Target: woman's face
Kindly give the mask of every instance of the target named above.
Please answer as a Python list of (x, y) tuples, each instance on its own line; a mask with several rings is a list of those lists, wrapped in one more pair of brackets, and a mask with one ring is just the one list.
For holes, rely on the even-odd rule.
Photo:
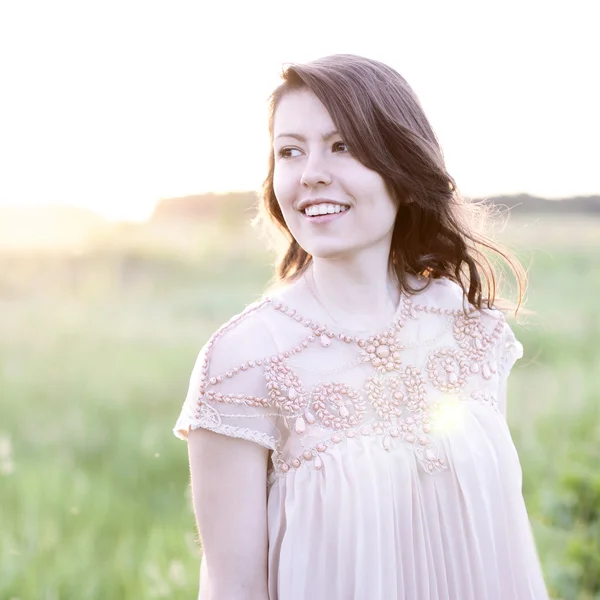
[(274, 191), (289, 230), (303, 249), (314, 257), (331, 258), (348, 257), (364, 250), (378, 246), (388, 254), (398, 205), (391, 196), (383, 179), (378, 173), (366, 167), (355, 158), (338, 133), (326, 108), (310, 90), (300, 90), (283, 95), (275, 111), (273, 124), (274, 174)]

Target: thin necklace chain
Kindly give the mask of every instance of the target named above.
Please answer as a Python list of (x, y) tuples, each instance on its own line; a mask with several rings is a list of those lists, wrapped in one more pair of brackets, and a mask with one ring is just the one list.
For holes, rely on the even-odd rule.
[[(313, 278), (313, 283), (310, 282), (306, 272), (302, 275), (305, 281), (308, 289), (310, 293), (319, 305), (326, 313), (333, 322), (339, 327), (348, 331), (357, 332), (365, 332), (370, 330), (368, 328), (356, 329), (349, 328), (341, 324), (331, 313), (323, 303), (320, 299), (317, 293), (316, 288), (316, 283), (314, 280), (314, 276), (311, 269), (311, 275)], [(394, 314), (397, 312), (398, 306), (394, 310)]]

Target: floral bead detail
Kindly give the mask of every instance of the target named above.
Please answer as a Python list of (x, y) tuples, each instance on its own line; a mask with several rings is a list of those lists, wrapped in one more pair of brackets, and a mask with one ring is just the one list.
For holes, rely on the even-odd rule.
[(395, 332), (392, 329), (382, 334), (369, 337), (362, 345), (363, 349), (361, 355), (363, 362), (370, 362), (377, 372), (382, 373), (387, 373), (399, 369), (402, 362), (400, 351), (405, 347), (397, 341)]
[(384, 420), (389, 421), (394, 417), (400, 417), (402, 413), (402, 405), (404, 401), (404, 395), (400, 389), (398, 389), (396, 385), (390, 386), (391, 381), (397, 382), (397, 378), (390, 378), (387, 381), (376, 377), (368, 377), (365, 388), (369, 401), (375, 410), (379, 418)]
[(421, 372), (417, 367), (412, 366), (408, 366), (401, 374), (401, 380), (406, 392), (406, 405), (409, 410), (414, 412), (425, 407), (425, 400), (426, 396), (425, 389), (425, 384)]
[(381, 378), (375, 377), (368, 377), (365, 388), (368, 398), (379, 418), (388, 421), (401, 417), (405, 408), (412, 412), (423, 409), (425, 405), (425, 385), (420, 371), (416, 367), (410, 366), (399, 374)]
[(285, 362), (278, 359), (278, 357), (274, 357), (265, 363), (264, 373), (269, 399), (285, 413), (292, 415), (302, 412), (307, 406), (308, 399), (306, 393), (298, 376)]
[(471, 362), (470, 368), (471, 372), (476, 373), (481, 372), (485, 379), (490, 379), (492, 374), (496, 373), (497, 366), (494, 361), (486, 362), (490, 349), (497, 341), (504, 327), (504, 322), (500, 320), (492, 332), (488, 333), (483, 326), (481, 322), (481, 318), (479, 313), (472, 313), (468, 315), (460, 314), (455, 317), (454, 326), (454, 336), (464, 354), (468, 357)]
[(445, 348), (434, 352), (429, 355), (427, 366), (429, 377), (435, 387), (442, 391), (451, 392), (457, 391), (465, 385), (467, 381), (469, 373), (469, 368), (468, 361), (464, 353), (459, 350), (449, 348)]
[(318, 418), (325, 426), (339, 429), (351, 427), (361, 422), (366, 411), (365, 403), (358, 391), (353, 389), (345, 383), (321, 383), (315, 387), (311, 395), (312, 407)]
[(415, 445), (415, 453), (419, 461), (423, 466), (427, 472), (432, 473), (436, 471), (440, 471), (446, 469), (446, 463), (444, 459), (440, 457), (434, 446), (425, 439), (427, 438), (421, 438), (420, 442)]

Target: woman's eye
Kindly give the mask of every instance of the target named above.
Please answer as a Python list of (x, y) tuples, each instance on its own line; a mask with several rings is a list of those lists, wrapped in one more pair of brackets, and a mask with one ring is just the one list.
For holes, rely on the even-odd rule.
[(283, 158), (289, 158), (291, 157), (290, 153), (294, 151), (299, 151), (295, 148), (283, 148), (279, 150), (278, 155)]
[[(299, 149), (295, 148), (284, 147), (277, 152), (278, 156), (282, 158), (292, 158), (296, 156), (291, 153), (296, 152), (301, 152)], [(332, 145), (335, 152), (348, 152), (348, 147), (346, 143), (342, 142), (337, 142)]]

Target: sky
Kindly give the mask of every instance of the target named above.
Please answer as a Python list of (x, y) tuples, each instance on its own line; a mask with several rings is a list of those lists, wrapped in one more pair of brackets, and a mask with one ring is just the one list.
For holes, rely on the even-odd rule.
[(402, 74), (417, 93), (442, 146), (449, 171), (465, 196), (476, 197), (523, 193), (553, 198), (600, 193), (600, 78), (598, 74), (600, 5), (597, 0), (545, 1), (432, 0), (428, 2), (377, 0), (361, 3), (340, 0), (288, 2), (266, 0), (234, 1), (23, 0), (0, 2), (0, 204), (65, 203), (90, 208), (107, 217), (119, 219), (145, 219), (160, 198), (216, 191), (258, 189), (265, 175), (268, 146), (266, 102), (284, 63), (306, 61), (336, 52), (358, 54), (386, 62)]

